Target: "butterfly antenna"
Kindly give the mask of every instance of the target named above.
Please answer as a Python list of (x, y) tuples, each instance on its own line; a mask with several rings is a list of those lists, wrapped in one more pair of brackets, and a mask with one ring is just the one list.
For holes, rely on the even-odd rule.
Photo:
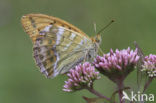
[(111, 25), (114, 21), (115, 20), (111, 20), (107, 25), (100, 30), (97, 34), (99, 34), (105, 29)]
[(95, 34), (96, 32), (96, 22), (93, 22), (94, 30)]

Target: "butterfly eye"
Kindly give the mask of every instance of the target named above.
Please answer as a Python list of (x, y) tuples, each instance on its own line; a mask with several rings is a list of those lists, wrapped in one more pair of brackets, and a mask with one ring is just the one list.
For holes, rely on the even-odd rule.
[(96, 43), (100, 43), (101, 41), (101, 35), (97, 35), (95, 38)]

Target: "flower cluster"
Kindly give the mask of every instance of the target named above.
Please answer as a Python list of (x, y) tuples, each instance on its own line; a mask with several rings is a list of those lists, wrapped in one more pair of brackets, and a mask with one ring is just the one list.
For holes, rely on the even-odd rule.
[(119, 51), (117, 48), (115, 52), (111, 49), (109, 53), (105, 54), (101, 57), (102, 56), (97, 56), (93, 63), (96, 68), (103, 74), (107, 76), (112, 80), (114, 81), (114, 79), (119, 78), (117, 77), (124, 78), (133, 70), (134, 70), (135, 67), (140, 57), (137, 54), (137, 49), (134, 51), (129, 48), (128, 49), (124, 49)]
[[(145, 71), (146, 74), (151, 78), (147, 78), (149, 79), (146, 83), (145, 81), (143, 92), (147, 89), (150, 83), (152, 82), (154, 76), (155, 78), (156, 76), (156, 55), (150, 54), (148, 57), (147, 55), (144, 59), (143, 53), (141, 53), (141, 49), (136, 44), (136, 49), (134, 50), (130, 49), (130, 47), (126, 48), (128, 49), (119, 50), (117, 49), (114, 51), (111, 49), (109, 53), (105, 54), (102, 55), (104, 56), (99, 56), (95, 57), (94, 62), (93, 60), (92, 66), (90, 63), (86, 62), (84, 64), (80, 64), (75, 67), (72, 70), (71, 68), (68, 74), (67, 73), (68, 79), (65, 83), (64, 88), (63, 86), (63, 91), (68, 92), (79, 90), (85, 89), (99, 97), (97, 98), (93, 98), (89, 99), (87, 98), (83, 98), (88, 102), (89, 102), (93, 100), (93, 102), (97, 101), (102, 98), (112, 102), (112, 99), (105, 96), (95, 90), (93, 86), (93, 82), (98, 79), (100, 78), (99, 73), (100, 72), (102, 74), (106, 76), (115, 83), (116, 83), (118, 91), (119, 97), (120, 102), (124, 102), (126, 101), (122, 101), (124, 86), (124, 81), (127, 76), (131, 72), (137, 67), (138, 67), (138, 70)], [(97, 72), (95, 71), (95, 67), (96, 68), (99, 72)], [(138, 84), (140, 84), (139, 81)]]
[(150, 54), (150, 55), (145, 57), (144, 60), (143, 68), (142, 71), (146, 71), (149, 76), (150, 77), (151, 77), (155, 76), (156, 78), (156, 55)]
[(84, 64), (80, 64), (73, 69), (71, 69), (67, 75), (68, 76), (68, 80), (66, 81), (65, 82), (64, 88), (63, 91), (69, 92), (77, 90), (80, 90), (86, 87), (91, 87), (93, 84), (94, 80), (98, 79), (100, 78), (99, 73), (100, 72), (96, 72), (94, 67), (93, 66), (92, 67), (90, 63), (86, 62)]

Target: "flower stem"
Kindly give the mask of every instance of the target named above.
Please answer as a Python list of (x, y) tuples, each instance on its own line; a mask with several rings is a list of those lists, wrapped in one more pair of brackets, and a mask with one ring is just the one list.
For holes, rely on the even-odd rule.
[(89, 87), (86, 87), (87, 90), (92, 93), (98, 97), (103, 98), (109, 101), (111, 101), (111, 99), (105, 96), (98, 92), (94, 89)]
[(122, 90), (124, 86), (123, 81), (122, 79), (121, 82), (120, 80), (118, 84), (117, 82), (118, 90), (118, 91), (120, 103), (126, 103), (124, 102), (126, 101), (122, 100), (123, 94), (123, 90)]
[(144, 93), (150, 84), (152, 82), (153, 78), (149, 78), (147, 82), (145, 83), (143, 93)]

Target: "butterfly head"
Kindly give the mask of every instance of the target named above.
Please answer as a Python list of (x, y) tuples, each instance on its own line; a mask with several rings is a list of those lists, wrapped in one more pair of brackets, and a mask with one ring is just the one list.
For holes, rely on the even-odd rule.
[[(101, 42), (103, 40), (101, 39), (101, 34), (103, 31), (104, 30), (115, 21), (114, 20), (111, 20), (106, 26), (103, 27), (96, 35), (94, 38), (92, 38), (92, 41), (96, 44), (100, 45)], [(95, 27), (95, 28), (97, 28)], [(96, 30), (96, 29), (95, 30)]]
[(92, 38), (93, 43), (95, 43), (99, 45), (101, 44), (102, 38), (101, 40), (101, 36), (102, 35), (98, 34), (96, 36)]

